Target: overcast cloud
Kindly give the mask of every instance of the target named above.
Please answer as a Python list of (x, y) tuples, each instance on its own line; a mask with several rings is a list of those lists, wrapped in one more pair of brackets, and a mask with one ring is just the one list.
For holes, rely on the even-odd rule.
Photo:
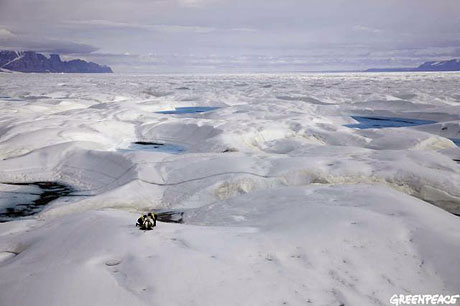
[(70, 57), (79, 57), (110, 65), (118, 72), (200, 72), (354, 70), (372, 67), (395, 67), (414, 66), (426, 60), (436, 60), (460, 57), (460, 0), (454, 0), (238, 0), (71, 0), (0, 0), (0, 48), (57, 52)]

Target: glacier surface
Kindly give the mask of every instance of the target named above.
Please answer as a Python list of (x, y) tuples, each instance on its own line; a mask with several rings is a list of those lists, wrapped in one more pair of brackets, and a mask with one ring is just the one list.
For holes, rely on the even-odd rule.
[[(0, 224), (0, 305), (370, 305), (388, 305), (393, 294), (455, 294), (459, 292), (460, 214), (460, 150), (452, 139), (460, 139), (460, 73), (349, 73), (339, 74), (168, 75), (78, 75), (0, 74), (0, 206), (12, 206), (20, 199), (35, 199), (39, 194), (30, 187), (13, 187), (7, 183), (56, 182), (73, 188), (73, 196), (54, 200), (36, 215)], [(184, 212), (183, 223), (160, 222), (152, 232), (140, 232), (134, 225), (139, 214), (153, 210)], [(356, 118), (409, 118), (423, 125), (358, 129)], [(144, 149), (141, 144), (154, 143), (159, 150)]]

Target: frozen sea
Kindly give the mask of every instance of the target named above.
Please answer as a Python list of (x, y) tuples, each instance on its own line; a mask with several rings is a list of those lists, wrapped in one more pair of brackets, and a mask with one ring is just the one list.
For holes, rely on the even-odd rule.
[[(0, 224), (0, 305), (68, 306), (75, 305), (200, 305), (318, 305), (322, 306), (387, 305), (394, 294), (458, 294), (460, 290), (460, 89), (460, 73), (359, 73), (325, 74), (169, 75), (0, 74), (0, 75), (0, 213), (22, 216)], [(180, 215), (183, 222), (159, 222), (153, 231), (140, 231), (134, 226), (139, 214), (153, 210)], [(53, 194), (53, 186), (67, 186), (64, 196)], [(28, 204), (35, 205), (30, 215), (21, 213)]]

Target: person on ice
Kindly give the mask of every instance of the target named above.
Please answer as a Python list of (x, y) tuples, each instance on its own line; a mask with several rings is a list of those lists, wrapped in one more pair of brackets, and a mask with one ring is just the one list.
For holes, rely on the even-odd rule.
[(157, 216), (155, 213), (151, 212), (146, 215), (142, 215), (137, 221), (136, 226), (140, 226), (138, 227), (142, 230), (152, 230), (156, 225)]

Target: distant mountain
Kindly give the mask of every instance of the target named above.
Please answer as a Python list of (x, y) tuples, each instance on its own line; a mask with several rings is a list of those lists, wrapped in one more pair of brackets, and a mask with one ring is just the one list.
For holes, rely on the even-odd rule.
[(49, 58), (42, 54), (31, 51), (0, 51), (0, 71), (34, 72), (39, 73), (111, 73), (113, 72), (111, 68), (107, 66), (102, 66), (92, 62), (88, 62), (78, 59), (63, 62), (58, 54), (51, 54)]
[(460, 59), (451, 59), (453, 60), (439, 61), (432, 61), (426, 62), (419, 66), (415, 68), (375, 68), (366, 70), (366, 72), (416, 72), (439, 71), (460, 71)]
[(460, 59), (451, 59), (453, 60), (441, 61), (436, 61), (426, 62), (418, 67), (417, 68), (418, 71), (460, 71)]

